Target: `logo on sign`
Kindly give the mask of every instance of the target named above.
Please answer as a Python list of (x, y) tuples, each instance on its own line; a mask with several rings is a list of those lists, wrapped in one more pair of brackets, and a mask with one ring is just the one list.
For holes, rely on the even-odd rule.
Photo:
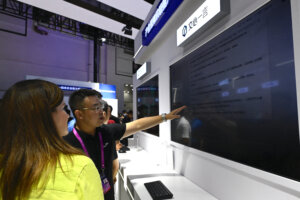
[(177, 46), (181, 45), (181, 44), (197, 32), (201, 29), (203, 30), (207, 28), (222, 17), (223, 16), (229, 12), (229, 1), (227, 0), (205, 0), (202, 4), (177, 30)]
[[(148, 46), (158, 33), (163, 27), (172, 15), (183, 1), (184, 0), (160, 0), (160, 2), (156, 8), (157, 8), (153, 15), (148, 22), (142, 32), (142, 45), (144, 46)], [(180, 30), (182, 29), (181, 27)]]
[(159, 6), (157, 10), (146, 27), (145, 32), (145, 37), (149, 36), (148, 35), (151, 31), (154, 26), (160, 18), (163, 13), (167, 7), (168, 6), (169, 0), (163, 0)]
[(185, 25), (182, 30), (182, 36), (185, 37), (187, 33), (187, 26)]
[(186, 25), (183, 26), (182, 32), (182, 36), (185, 37), (187, 35), (188, 31), (189, 31), (194, 27), (197, 25), (197, 18), (196, 16), (193, 20), (188, 23), (188, 26)]

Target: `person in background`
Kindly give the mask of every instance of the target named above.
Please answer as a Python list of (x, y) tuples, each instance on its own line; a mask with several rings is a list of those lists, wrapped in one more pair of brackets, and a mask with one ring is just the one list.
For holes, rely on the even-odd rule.
[(103, 188), (105, 200), (114, 200), (113, 173), (112, 174), (113, 156), (113, 152), (116, 140), (130, 136), (138, 131), (147, 129), (157, 125), (163, 121), (175, 119), (180, 117), (180, 115), (176, 115), (186, 106), (183, 106), (172, 111), (168, 114), (142, 118), (125, 124), (112, 124), (104, 125), (105, 118), (103, 108), (103, 107), (98, 96), (98, 91), (86, 89), (81, 89), (72, 93), (69, 99), (69, 104), (76, 120), (75, 129), (63, 138), (73, 146), (84, 150), (86, 154), (90, 156), (94, 162), (98, 170), (102, 180), (105, 184)]
[(87, 199), (98, 200), (104, 199), (102, 190), (100, 177), (94, 164), (91, 159), (86, 156), (79, 150), (67, 144), (62, 138), (67, 132), (67, 121), (69, 117), (65, 110), (65, 104), (63, 101), (63, 92), (58, 86), (50, 82), (39, 80), (25, 80), (17, 83), (8, 89), (3, 98), (0, 108), (0, 150), (0, 199), (7, 200), (25, 199), (62, 200), (68, 199), (79, 200), (83, 200)]
[[(133, 111), (131, 110), (129, 111), (128, 111), (126, 115), (124, 117), (122, 121), (123, 124), (125, 124), (129, 122), (133, 121)], [(127, 152), (125, 151), (130, 150), (128, 147), (128, 138), (133, 138), (133, 136), (128, 136), (130, 137), (125, 138), (120, 141), (123, 146), (122, 149), (123, 147), (123, 151)]]
[(124, 119), (123, 117), (122, 123), (127, 123), (133, 121), (133, 112), (131, 109), (130, 112), (129, 110), (125, 116), (124, 114)]
[[(111, 124), (116, 123), (120, 124), (121, 123), (119, 119), (119, 118), (116, 117), (111, 114), (111, 113), (113, 109), (111, 105), (108, 105), (107, 115), (108, 114), (110, 116), (108, 121), (107, 124)], [(119, 151), (122, 147), (123, 146), (118, 139), (116, 142), (116, 151)]]
[(69, 122), (75, 118), (71, 117), (71, 112), (66, 104), (65, 108), (65, 112), (69, 115), (68, 122)]
[[(113, 107), (110, 105), (108, 105), (109, 109), (108, 107), (108, 113), (110, 113), (110, 116), (109, 120), (112, 120), (116, 123), (120, 124), (120, 119), (117, 117), (113, 115), (112, 116)], [(110, 124), (110, 122), (107, 123)]]
[(67, 124), (68, 128), (68, 132), (69, 132), (73, 129), (76, 122), (75, 118), (71, 117), (71, 112), (66, 104), (65, 110), (69, 116)]
[[(103, 109), (105, 117), (104, 125), (105, 124), (114, 124), (115, 122), (115, 121), (110, 119), (111, 115), (111, 110), (112, 110), (110, 105), (108, 105), (106, 101), (102, 100), (100, 100), (100, 103), (105, 106), (102, 107), (104, 107)], [(112, 168), (113, 178), (113, 182), (116, 183), (117, 179), (117, 174), (119, 167), (119, 163), (117, 151), (115, 145), (115, 149), (113, 151), (113, 161)]]
[(123, 119), (127, 116), (127, 111), (125, 110), (123, 110), (121, 114), (120, 112), (120, 118), (119, 116), (120, 122), (121, 123), (123, 123)]
[[(121, 124), (121, 123), (120, 119), (112, 115), (111, 113), (113, 109), (111, 105), (108, 105), (108, 108), (107, 113), (110, 117), (107, 123), (108, 124), (112, 124), (114, 123)], [(118, 140), (114, 143), (116, 143), (116, 151), (119, 151), (123, 146), (121, 142), (119, 141), (121, 140)]]
[(190, 119), (190, 114), (192, 111), (187, 109), (185, 110), (183, 110), (181, 114), (183, 115), (178, 119), (176, 119), (176, 129), (174, 135), (174, 139), (175, 137), (177, 142), (178, 141), (182, 144), (189, 146), (191, 146), (191, 137), (192, 129), (189, 121)]

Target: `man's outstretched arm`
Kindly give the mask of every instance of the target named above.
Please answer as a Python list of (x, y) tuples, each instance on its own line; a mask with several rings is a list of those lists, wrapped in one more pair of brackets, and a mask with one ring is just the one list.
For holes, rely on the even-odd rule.
[[(124, 135), (122, 138), (122, 139), (127, 137), (137, 132), (138, 131), (148, 129), (157, 125), (162, 122), (163, 122), (163, 117), (162, 115), (158, 115), (158, 116), (145, 117), (128, 123), (126, 123), (126, 130)], [(178, 118), (180, 118), (180, 114), (179, 116), (178, 113), (182, 112), (180, 111), (186, 108), (186, 106), (182, 106), (182, 107), (176, 109), (165, 115), (166, 120), (172, 120)]]

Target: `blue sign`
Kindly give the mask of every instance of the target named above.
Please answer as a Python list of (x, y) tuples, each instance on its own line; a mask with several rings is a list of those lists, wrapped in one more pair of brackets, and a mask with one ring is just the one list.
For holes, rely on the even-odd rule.
[(103, 98), (112, 99), (116, 99), (116, 87), (115, 85), (111, 85), (105, 84), (100, 83), (99, 86), (100, 91), (103, 96)]
[(89, 87), (74, 86), (68, 85), (58, 85), (60, 88), (61, 89), (64, 91), (73, 91), (81, 89), (93, 89)]
[(145, 27), (145, 28), (142, 33), (142, 43), (144, 46), (148, 46), (154, 38), (166, 23), (182, 2), (184, 0), (161, 0), (157, 7), (157, 8), (153, 15)]

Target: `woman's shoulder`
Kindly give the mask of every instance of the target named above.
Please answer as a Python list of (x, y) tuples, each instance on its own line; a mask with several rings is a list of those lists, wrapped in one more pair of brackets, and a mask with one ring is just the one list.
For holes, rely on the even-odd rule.
[[(86, 156), (82, 155), (70, 155), (72, 156), (60, 155), (60, 164), (58, 164), (54, 176), (49, 176), (47, 182), (45, 186), (42, 185), (33, 191), (30, 199), (74, 199), (78, 199), (78, 196), (86, 195), (88, 194), (77, 194), (83, 191), (77, 189), (81, 187), (85, 188), (85, 185), (95, 182), (94, 179), (95, 179), (98, 186), (101, 187), (100, 177), (96, 168), (92, 160)], [(39, 188), (43, 188), (42, 190)]]
[(74, 161), (85, 162), (92, 162), (92, 161), (88, 156), (84, 155), (72, 155), (71, 157)]
[(62, 167), (67, 166), (67, 167), (74, 166), (72, 167), (77, 167), (81, 168), (86, 166), (89, 165), (94, 165), (93, 161), (88, 157), (84, 155), (71, 155), (68, 159), (68, 156), (64, 155), (62, 155), (60, 159), (60, 160)]
[(62, 155), (60, 159), (61, 163), (64, 164), (69, 165), (70, 162), (74, 163), (74, 165), (81, 165), (83, 166), (90, 163), (94, 163), (93, 162), (90, 158), (85, 155), (71, 155), (68, 159), (68, 156), (64, 155)]
[(87, 172), (88, 173), (96, 174), (98, 173), (96, 168), (93, 162), (89, 157), (82, 155), (72, 155), (69, 157), (65, 155), (61, 155), (60, 160), (60, 164), (58, 163), (56, 168), (55, 177), (55, 181), (56, 181), (58, 185), (61, 185), (57, 182), (64, 183), (66, 183), (60, 186), (62, 187), (66, 187), (64, 186), (69, 184), (71, 188), (75, 187), (76, 182), (77, 182), (79, 177), (85, 176)]

